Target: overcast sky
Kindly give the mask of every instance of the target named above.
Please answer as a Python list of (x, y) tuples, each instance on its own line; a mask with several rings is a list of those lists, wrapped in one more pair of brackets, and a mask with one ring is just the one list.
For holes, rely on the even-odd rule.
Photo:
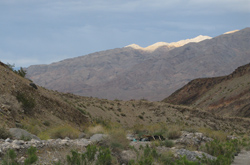
[(130, 44), (135, 43), (141, 46), (145, 47), (156, 42), (174, 42), (182, 39), (193, 38), (199, 35), (206, 35), (214, 37), (228, 31), (250, 27), (250, 0), (0, 0), (0, 61), (25, 67), (35, 64), (47, 64), (68, 58), (76, 57), (103, 50), (123, 47)]

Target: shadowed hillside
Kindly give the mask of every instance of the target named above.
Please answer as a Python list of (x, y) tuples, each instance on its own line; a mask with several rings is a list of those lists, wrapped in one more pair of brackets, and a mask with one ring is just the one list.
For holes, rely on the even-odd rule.
[(167, 98), (162, 101), (175, 104), (189, 105), (193, 105), (191, 106), (196, 107), (202, 108), (215, 113), (224, 115), (233, 116), (250, 117), (250, 101), (249, 103), (250, 95), (250, 64), (247, 64), (238, 68), (231, 74), (227, 76), (211, 78), (196, 79), (192, 81), (180, 89), (175, 92)]

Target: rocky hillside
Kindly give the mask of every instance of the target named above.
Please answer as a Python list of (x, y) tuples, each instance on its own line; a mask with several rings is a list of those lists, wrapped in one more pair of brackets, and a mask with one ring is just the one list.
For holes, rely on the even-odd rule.
[(215, 113), (224, 115), (233, 116), (250, 117), (250, 101), (249, 103), (250, 95), (249, 91), (250, 87), (250, 64), (247, 64), (236, 69), (234, 72), (227, 76), (210, 78), (196, 79), (192, 81), (183, 87), (172, 94), (172, 95), (162, 101), (174, 104), (192, 105), (193, 107), (197, 107), (202, 108)]
[(2, 62), (0, 66), (1, 75), (0, 84), (1, 96), (0, 100), (1, 110), (1, 114), (0, 118), (5, 126), (12, 127), (30, 125), (33, 127), (38, 128), (37, 133), (50, 129), (42, 123), (50, 122), (50, 127), (68, 124), (74, 126), (80, 131), (84, 129), (89, 121), (92, 122), (109, 121), (121, 124), (123, 127), (130, 128), (136, 125), (147, 125), (160, 122), (188, 126), (205, 127), (213, 129), (228, 130), (228, 129), (233, 130), (236, 126), (238, 132), (247, 132), (250, 125), (250, 121), (247, 119), (235, 118), (225, 118), (216, 116), (211, 113), (200, 110), (178, 105), (173, 105), (162, 102), (152, 102), (145, 100), (134, 100), (128, 101), (99, 99), (97, 98), (77, 96), (72, 94), (59, 92), (48, 90), (38, 86), (38, 90), (30, 85), (30, 81), (10, 71)]
[(80, 129), (87, 125), (89, 119), (73, 106), (68, 103), (57, 96), (56, 97), (56, 92), (50, 91), (36, 85), (29, 80), (22, 77), (10, 70), (7, 65), (0, 62), (0, 101), (0, 119), (1, 121), (0, 126), (13, 127), (20, 126), (25, 124), (30, 125), (32, 121), (36, 121), (34, 125), (37, 124), (41, 130), (47, 127), (41, 123), (49, 122), (51, 126), (63, 125), (68, 124)]
[(195, 41), (198, 43), (191, 43), (184, 41), (173, 44), (160, 43), (146, 48), (142, 48), (137, 45), (131, 45), (126, 47), (103, 51), (46, 65), (35, 65), (27, 68), (29, 78), (38, 84), (47, 88), (64, 92), (69, 92), (84, 96), (90, 96), (109, 99), (121, 99), (125, 100), (134, 99), (138, 99), (161, 100), (172, 93), (176, 90), (195, 78), (205, 77), (220, 76), (231, 73), (237, 67), (249, 63), (250, 41), (250, 28), (247, 28), (233, 33), (225, 34), (219, 36), (211, 39), (204, 40), (204, 38)]

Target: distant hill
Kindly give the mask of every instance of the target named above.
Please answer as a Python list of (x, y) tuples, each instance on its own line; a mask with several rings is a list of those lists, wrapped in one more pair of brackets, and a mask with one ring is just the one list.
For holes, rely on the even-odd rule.
[(214, 113), (226, 116), (250, 117), (250, 101), (249, 103), (250, 97), (250, 64), (247, 64), (236, 69), (234, 72), (227, 76), (211, 78), (196, 79), (190, 82), (186, 85), (180, 89), (175, 92), (167, 98), (162, 101), (165, 102), (175, 104), (190, 105), (194, 107), (199, 107)]
[(47, 88), (64, 92), (68, 92), (84, 96), (90, 96), (109, 99), (120, 99), (124, 100), (137, 99), (161, 100), (193, 79), (203, 77), (210, 77), (227, 75), (239, 66), (246, 64), (250, 62), (250, 27), (245, 29), (222, 35), (212, 38), (199, 36), (195, 40), (186, 40), (174, 43), (158, 43), (146, 48), (142, 48), (134, 44), (126, 47), (98, 52), (87, 55), (65, 60), (47, 65), (34, 65), (27, 68), (28, 77), (38, 84)]

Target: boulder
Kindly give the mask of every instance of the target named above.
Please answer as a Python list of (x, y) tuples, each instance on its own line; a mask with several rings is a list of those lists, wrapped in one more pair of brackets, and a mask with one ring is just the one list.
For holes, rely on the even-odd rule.
[(33, 87), (34, 89), (38, 89), (38, 88), (35, 83), (30, 83), (29, 85)]
[(86, 134), (83, 132), (79, 135), (79, 139), (84, 138), (86, 138)]
[(90, 137), (90, 141), (95, 142), (99, 142), (108, 137), (106, 136), (108, 135), (102, 134), (94, 134), (94, 135)]
[(180, 138), (176, 140), (176, 143), (180, 143), (186, 145), (200, 145), (200, 144), (212, 141), (214, 139), (204, 136), (204, 134), (202, 133), (197, 133), (199, 132), (194, 133), (190, 133), (185, 131), (182, 131), (182, 134)]
[(28, 138), (35, 139), (40, 141), (40, 139), (36, 136), (30, 133), (25, 130), (18, 128), (10, 128), (9, 131), (13, 138), (14, 137), (16, 139)]
[(191, 151), (184, 149), (180, 149), (176, 152), (178, 156), (186, 156), (186, 158), (190, 161), (198, 161), (197, 158), (197, 157), (202, 158), (203, 156), (203, 155), (208, 159), (209, 159), (213, 160), (217, 158), (213, 156), (203, 152), (199, 151)]

